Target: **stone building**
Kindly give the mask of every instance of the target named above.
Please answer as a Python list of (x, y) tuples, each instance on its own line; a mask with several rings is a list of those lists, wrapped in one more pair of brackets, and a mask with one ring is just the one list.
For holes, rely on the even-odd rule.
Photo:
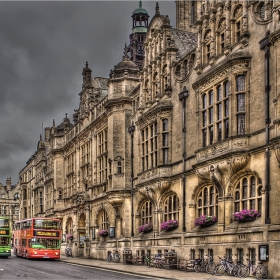
[[(122, 61), (111, 70), (109, 78), (92, 78), (88, 62), (83, 70), (83, 84), (79, 107), (73, 115), (73, 125), (67, 117), (60, 125), (45, 129), (45, 140), (40, 140), (36, 151), (20, 174), (21, 180), (21, 217), (41, 216), (62, 218), (64, 234), (70, 233), (74, 234), (73, 255), (105, 259), (109, 250), (118, 249), (121, 253), (129, 248), (136, 254), (153, 254), (174, 248), (179, 257), (192, 259), (202, 257), (206, 253), (216, 256), (226, 255), (230, 258), (262, 260), (267, 264), (270, 278), (280, 278), (278, 270), (280, 243), (280, 190), (279, 181), (280, 145), (280, 104), (279, 100), (280, 30), (279, 25), (280, 1), (176, 1), (176, 28), (171, 27), (169, 17), (161, 14), (158, 3), (153, 17), (148, 24), (148, 15), (140, 0), (139, 7), (133, 14), (133, 31), (129, 46), (125, 48)], [(235, 219), (232, 212), (256, 209), (261, 215), (254, 220), (242, 222)], [(195, 225), (195, 220), (202, 215), (216, 217), (217, 221), (207, 227)], [(169, 231), (161, 229), (161, 224), (169, 220), (178, 220), (178, 228)], [(139, 232), (139, 226), (149, 223), (154, 227), (150, 233)], [(98, 235), (99, 230), (109, 230), (109, 237), (103, 237)], [(144, 22), (142, 27), (138, 29), (140, 20)]]
[(2, 185), (0, 182), (0, 216), (3, 217), (9, 217), (11, 222), (11, 227), (13, 226), (14, 222), (19, 220), (19, 209), (20, 209), (19, 205), (19, 201), (20, 187), (19, 183), (15, 185), (12, 185), (11, 180), (11, 178), (7, 178), (6, 181), (6, 185)]

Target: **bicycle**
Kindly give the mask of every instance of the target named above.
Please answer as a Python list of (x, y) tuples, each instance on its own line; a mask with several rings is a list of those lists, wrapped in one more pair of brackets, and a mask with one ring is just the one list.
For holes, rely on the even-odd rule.
[(65, 249), (65, 256), (68, 257), (72, 257), (72, 249), (68, 244), (67, 247)]
[(216, 266), (215, 270), (215, 274), (216, 276), (220, 276), (224, 274), (227, 270), (227, 273), (229, 276), (238, 275), (238, 266), (229, 261), (225, 256), (223, 260), (221, 257), (217, 257), (221, 260), (220, 263)]
[(261, 262), (260, 261), (256, 267), (253, 263), (255, 261), (247, 259), (246, 259), (248, 263), (244, 268), (239, 271), (239, 275), (237, 276), (241, 277), (245, 278), (245, 277), (249, 276), (250, 272), (250, 271), (252, 272), (251, 274), (257, 278), (258, 279), (266, 279), (268, 274), (268, 270), (266, 266)]
[(196, 259), (193, 268), (195, 272), (198, 272), (205, 271), (209, 274), (212, 274), (213, 276), (216, 266), (213, 260), (213, 256), (205, 254), (205, 257), (207, 257), (207, 259)]
[(119, 263), (120, 261), (120, 254), (119, 256), (118, 251), (114, 250), (113, 249), (113, 253), (112, 251), (107, 252), (109, 253), (108, 256), (108, 257), (107, 261), (110, 262), (114, 262)]

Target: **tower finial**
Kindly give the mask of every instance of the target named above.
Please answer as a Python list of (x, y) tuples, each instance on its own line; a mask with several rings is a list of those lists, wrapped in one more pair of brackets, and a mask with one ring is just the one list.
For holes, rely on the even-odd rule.
[(139, 3), (139, 8), (142, 8), (142, 1), (140, 0)]
[(159, 15), (160, 15), (159, 6), (158, 2), (156, 2), (156, 13), (154, 14)]
[(86, 61), (86, 68), (88, 68), (88, 61)]

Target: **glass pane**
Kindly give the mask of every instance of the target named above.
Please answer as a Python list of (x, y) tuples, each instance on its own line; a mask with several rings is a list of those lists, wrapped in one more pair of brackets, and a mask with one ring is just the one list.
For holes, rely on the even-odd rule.
[(209, 105), (212, 105), (213, 103), (213, 91), (210, 91), (209, 94)]
[(243, 75), (239, 75), (241, 76), (238, 76), (236, 81), (237, 85), (237, 91), (244, 91), (245, 89), (245, 76)]
[(222, 103), (218, 103), (220, 104), (217, 104), (217, 117), (219, 121), (222, 117)]
[(217, 88), (217, 101), (220, 101), (222, 98), (222, 88), (223, 87), (219, 86)]
[(217, 124), (218, 136), (218, 141), (221, 141), (222, 139), (222, 123), (221, 122)]
[(209, 129), (209, 140), (210, 146), (213, 142), (213, 127), (212, 125)]
[(245, 133), (245, 114), (239, 114), (237, 117), (237, 134), (240, 135), (244, 135)]
[(227, 82), (229, 81), (225, 82), (224, 89), (225, 93), (224, 91), (224, 95), (226, 98), (229, 94), (229, 82)]
[(209, 124), (212, 124), (213, 122), (213, 107), (209, 109)]
[(203, 109), (205, 109), (207, 105), (207, 101), (206, 94), (204, 94), (202, 98), (203, 102)]
[(255, 176), (251, 177), (251, 181), (250, 192), (250, 197), (255, 197), (256, 190), (255, 181), (255, 177), (253, 177)]
[(203, 118), (203, 126), (204, 128), (207, 124), (207, 115), (205, 110), (202, 114)]
[(238, 94), (237, 97), (237, 112), (244, 112), (245, 110), (245, 94)]

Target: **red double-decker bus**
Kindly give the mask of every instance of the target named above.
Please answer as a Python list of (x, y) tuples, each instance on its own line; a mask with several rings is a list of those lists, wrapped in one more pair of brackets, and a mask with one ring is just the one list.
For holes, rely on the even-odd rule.
[(19, 257), (30, 258), (37, 258), (56, 259), (60, 259), (61, 233), (61, 223), (60, 219), (50, 218), (32, 218), (16, 222), (14, 226), (14, 254)]

